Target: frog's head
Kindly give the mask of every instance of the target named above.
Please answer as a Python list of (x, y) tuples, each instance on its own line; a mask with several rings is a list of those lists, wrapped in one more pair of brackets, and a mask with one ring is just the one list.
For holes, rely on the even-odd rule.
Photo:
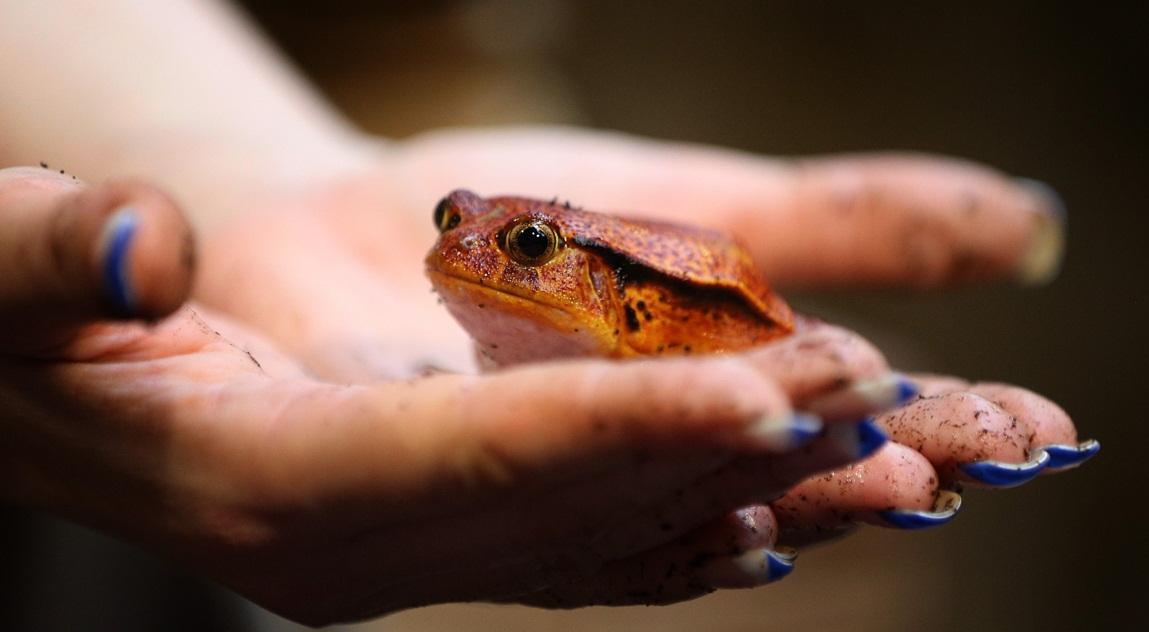
[(559, 357), (609, 354), (618, 341), (610, 265), (593, 249), (581, 247), (577, 234), (573, 234), (569, 214), (586, 214), (563, 206), (525, 198), (503, 197), (485, 199), (467, 190), (456, 190), (435, 206), (433, 219), (441, 234), (425, 260), (427, 275), (446, 306), (477, 343), (481, 352), (499, 365)]

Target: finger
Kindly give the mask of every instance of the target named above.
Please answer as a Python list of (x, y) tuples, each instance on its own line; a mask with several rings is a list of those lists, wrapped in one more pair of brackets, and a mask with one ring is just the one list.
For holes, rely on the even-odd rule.
[[(691, 455), (673, 455), (669, 462), (651, 458), (643, 463), (572, 483), (538, 488), (526, 495), (509, 488), (480, 508), (472, 509), (464, 500), (444, 507), (457, 513), (432, 521), (421, 519), (420, 537), (440, 543), (431, 549), (388, 554), (396, 537), (393, 530), (380, 530), (358, 538), (360, 549), (389, 555), (393, 564), (410, 564), (413, 573), (430, 563), (456, 564), (476, 556), (471, 541), (454, 537), (463, 518), (472, 537), (484, 542), (483, 554), (501, 562), (496, 567), (481, 563), (450, 575), (434, 575), (435, 591), (450, 589), (464, 599), (480, 579), (484, 586), (515, 596), (530, 591), (530, 583), (540, 578), (546, 583), (593, 575), (618, 560), (628, 558), (675, 541), (736, 508), (759, 499), (773, 499), (798, 480), (862, 457), (881, 444), (882, 436), (874, 434), (872, 425), (834, 424), (825, 435), (799, 451), (785, 455), (760, 457), (737, 466), (715, 469), (716, 464)], [(391, 585), (382, 590), (392, 595), (404, 590), (416, 595), (430, 590), (424, 582), (401, 587)], [(507, 515), (529, 515), (533, 519), (508, 522)]]
[(0, 171), (0, 214), (4, 227), (0, 237), (0, 342), (23, 350), (40, 348), (58, 341), (71, 328), (88, 321), (116, 316), (154, 318), (168, 314), (182, 304), (189, 293), (192, 275), (192, 238), (187, 223), (171, 201), (155, 189), (140, 183), (116, 183), (89, 187), (63, 174), (35, 168), (13, 168)]
[(509, 131), (434, 134), (409, 141), (400, 152), (405, 164), (419, 176), (411, 204), (416, 208), (430, 208), (442, 193), (463, 184), (485, 193), (513, 193), (549, 197), (559, 194), (593, 210), (634, 212), (690, 223), (701, 223), (732, 231), (745, 240), (773, 283), (781, 287), (835, 287), (865, 285), (931, 287), (1008, 277), (1027, 283), (1041, 283), (1055, 276), (1064, 248), (1064, 208), (1048, 186), (1010, 178), (992, 170), (962, 161), (921, 155), (872, 155), (786, 162), (712, 148), (646, 141), (614, 134), (538, 128)]
[(1016, 418), (1029, 429), (1030, 450), (1039, 449), (1050, 455), (1050, 463), (1041, 473), (1053, 473), (1078, 466), (1099, 452), (1101, 443), (1091, 439), (1079, 441), (1075, 427), (1067, 413), (1056, 404), (1031, 391), (1007, 384), (991, 383), (978, 383), (971, 386), (969, 390), (988, 399)]
[(1056, 275), (1063, 255), (1065, 223), (1064, 206), (1048, 186), (1011, 178), (977, 165), (934, 157), (903, 155), (841, 157), (800, 161), (791, 175), (789, 198), (774, 212), (745, 215), (749, 234), (778, 235), (757, 250), (764, 267), (778, 283), (808, 287), (888, 286), (935, 287), (1005, 278), (1028, 284), (1046, 283)]
[(1027, 482), (1047, 467), (1050, 456), (1041, 450), (1031, 450), (1029, 421), (1021, 419), (985, 397), (965, 389), (950, 390), (957, 385), (948, 379), (940, 385), (930, 385), (930, 378), (919, 379), (925, 395), (901, 408), (877, 417), (877, 421), (895, 441), (910, 447), (924, 455), (936, 469), (945, 487), (956, 481), (991, 487), (1010, 487)]
[[(777, 483), (774, 493), (804, 477), (856, 459), (885, 440), (871, 425), (833, 424), (825, 436), (808, 436), (806, 448), (792, 451), (799, 442), (778, 438), (774, 431), (793, 417), (787, 401), (774, 384), (738, 357), (618, 363), (574, 362), (526, 367), (485, 376), (441, 376), (368, 388), (321, 389), (286, 403), (276, 435), (250, 438), (269, 457), (261, 467), (272, 470), (259, 477), (270, 485), (260, 493), (267, 502), (309, 507), (312, 498), (362, 499), (365, 511), (386, 506), (388, 501), (403, 502), (406, 516), (428, 518), (458, 515), (496, 501), (501, 504), (537, 498), (542, 489), (551, 494), (557, 486), (577, 484), (620, 471), (633, 472), (648, 464), (675, 472), (688, 463), (744, 455), (764, 457), (784, 452), (767, 470), (745, 475), (736, 494)], [(634, 483), (623, 475), (612, 484), (597, 484), (591, 497), (622, 508)], [(444, 495), (459, 495), (459, 502), (413, 505), (411, 497), (427, 497), (426, 489), (440, 489)], [(240, 468), (253, 467), (250, 451), (212, 456)], [(671, 493), (682, 482), (651, 475), (666, 488), (650, 492), (654, 500)], [(588, 513), (599, 503), (577, 496)], [(324, 431), (337, 424), (339, 433)], [(717, 507), (719, 513), (737, 504)]]
[(512, 601), (550, 608), (569, 608), (600, 605), (669, 604), (694, 598), (721, 588), (742, 588), (758, 586), (780, 580), (794, 569), (794, 554), (790, 551), (774, 549), (778, 531), (776, 522), (768, 507), (758, 505), (735, 511), (684, 537), (654, 549), (607, 565), (591, 576), (574, 578), (535, 593), (515, 597)]
[[(602, 531), (582, 553), (591, 553), (598, 559), (617, 559), (682, 536), (737, 507), (773, 501), (800, 481), (864, 458), (878, 449), (885, 441), (885, 436), (877, 433), (872, 422), (866, 421), (855, 424), (833, 424), (822, 437), (789, 454), (749, 458), (728, 462), (707, 472), (696, 472), (691, 480), (679, 486), (647, 491), (647, 503), (634, 506), (633, 510), (604, 525)], [(604, 510), (593, 497), (583, 494), (588, 500), (580, 504), (583, 508)], [(613, 490), (626, 487), (626, 481), (615, 480), (609, 485)]]
[(795, 407), (818, 415), (826, 420), (853, 420), (903, 404), (917, 394), (916, 385), (905, 377), (890, 371), (884, 357), (873, 345), (853, 332), (819, 322), (810, 321), (803, 324), (796, 334), (748, 352), (747, 357), (758, 369), (773, 379), (787, 395)]
[[(721, 358), (626, 362), (583, 361), (529, 366), (482, 376), (438, 375), (423, 379), (324, 392), (293, 402), (285, 414), (302, 419), (327, 419), (340, 424), (341, 433), (316, 433), (317, 423), (288, 425), (281, 436), (281, 463), (293, 464), (283, 475), (287, 492), (330, 486), (337, 496), (356, 490), (362, 492), (367, 481), (411, 481), (419, 490), (428, 484), (463, 486), (471, 498), (529, 481), (578, 479), (638, 459), (687, 454), (711, 456), (716, 452), (763, 454), (789, 449), (793, 433), (784, 432), (808, 421), (794, 415), (784, 394), (749, 364), (734, 356)], [(355, 463), (363, 468), (331, 468), (330, 463)]]
[(831, 534), (848, 529), (860, 522), (886, 527), (904, 529), (919, 529), (946, 524), (955, 517), (960, 506), (960, 496), (952, 492), (938, 490), (938, 477), (930, 463), (924, 456), (905, 446), (890, 442), (868, 459), (803, 481), (771, 504), (785, 535), (783, 541), (788, 544), (809, 543), (811, 535)]

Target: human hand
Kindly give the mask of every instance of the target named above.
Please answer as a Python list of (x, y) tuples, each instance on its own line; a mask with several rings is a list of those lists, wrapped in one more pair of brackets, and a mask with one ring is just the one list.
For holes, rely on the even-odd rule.
[[(45, 169), (0, 170), (0, 265), (0, 395), (4, 499), (40, 507), (128, 539), (198, 570), (278, 613), (310, 624), (360, 618), (411, 606), (451, 600), (536, 601), (541, 594), (566, 595), (565, 585), (596, 586), (595, 602), (626, 600), (630, 585), (610, 578), (611, 569), (675, 555), (683, 562), (661, 599), (687, 598), (699, 590), (774, 580), (790, 561), (772, 552), (772, 530), (744, 543), (757, 551), (761, 567), (747, 566), (729, 547), (723, 516), (736, 507), (773, 499), (799, 480), (866, 455), (884, 441), (871, 425), (850, 422), (894, 401), (898, 392), (877, 350), (848, 335), (820, 343), (831, 361), (793, 367), (777, 349), (690, 362), (559, 363), (484, 376), (444, 375), (372, 385), (339, 386), (309, 378), (301, 365), (248, 328), (193, 306), (180, 308), (193, 270), (190, 232), (170, 200), (148, 185), (119, 183), (90, 188)], [(849, 396), (846, 385), (884, 383), (885, 401)], [(793, 415), (793, 401), (803, 401), (821, 417)], [(109, 312), (155, 318), (152, 322), (110, 320)], [(818, 411), (817, 398), (836, 394), (826, 409)]]
[[(426, 291), (421, 259), (435, 238), (430, 209), (449, 190), (467, 186), (484, 193), (512, 193), (547, 198), (558, 195), (595, 210), (627, 212), (721, 228), (746, 242), (772, 284), (779, 289), (884, 286), (931, 288), (1008, 278), (1037, 283), (1056, 274), (1063, 242), (1063, 213), (1049, 189), (963, 162), (923, 156), (865, 156), (785, 162), (714, 149), (642, 141), (621, 136), (557, 129), (515, 129), (489, 132), (448, 132), (379, 147), (367, 165), (344, 178), (297, 182), (290, 191), (269, 190), (246, 198), (245, 211), (207, 232), (204, 272), (197, 293), (203, 300), (262, 328), (325, 377), (351, 381), (408, 374), (428, 365), (460, 370), (471, 369), (470, 342)], [(195, 201), (213, 207), (211, 196)]]
[[(352, 607), (335, 603), (327, 576), (301, 576), (300, 548), (329, 563), (331, 550), (348, 551), (339, 520), (363, 512), (330, 510), (331, 490), (354, 493), (324, 483), (364, 469), (356, 462), (327, 458), (359, 455), (371, 464), (383, 441), (336, 449), (333, 440), (371, 438), (375, 432), (323, 434), (314, 420), (376, 418), (357, 397), (379, 387), (353, 387), (346, 408), (322, 401), (331, 395), (301, 370), (357, 382), (418, 371), (420, 365), (465, 365), (465, 344), (441, 311), (408, 291), (420, 272), (378, 276), (374, 263), (420, 259), (388, 248), (410, 236), (404, 221), (380, 223), (378, 209), (419, 209), (418, 226), (436, 197), (454, 186), (571, 197), (595, 209), (650, 209), (693, 222), (701, 211), (710, 223), (759, 235), (790, 235), (786, 242), (755, 238), (756, 256), (777, 283), (815, 285), (904, 282), (926, 285), (1026, 270), (1032, 279), (1050, 271), (1049, 258), (1019, 243), (1053, 244), (1035, 214), (1003, 212), (1013, 202), (964, 205), (945, 200), (939, 206), (971, 213), (935, 212), (937, 187), (927, 185), (922, 207), (893, 213), (894, 221), (874, 233), (822, 230), (858, 224), (826, 219), (891, 206), (887, 188), (852, 185), (874, 181), (847, 167), (843, 194), (820, 169), (796, 171), (745, 157), (693, 152), (563, 132), (543, 135), (448, 136), (414, 142), (380, 156), (379, 167), (339, 182), (303, 182), (304, 198), (289, 190), (265, 190), (247, 198), (251, 221), (224, 226), (207, 238), (209, 267), (199, 294), (274, 337), (291, 357), (222, 318), (182, 313), (154, 328), (97, 322), (109, 305), (84, 257), (47, 257), (27, 275), (0, 275), (4, 360), (4, 462), (10, 494), (134, 538), (200, 567), (273, 608), (315, 621), (351, 616)], [(266, 96), (293, 82), (265, 62), (236, 63), (234, 42), (214, 38), (210, 56), (163, 45), (145, 18), (163, 22), (171, 15), (130, 16), (150, 46), (141, 46), (130, 29), (94, 28), (85, 33), (118, 33), (87, 48), (81, 64), (53, 66), (53, 76), (84, 80), (105, 50), (114, 58), (146, 48), (162, 61), (147, 66), (112, 64), (84, 99), (42, 107), (42, 73), (15, 71), (14, 108), (28, 117), (14, 120), (26, 148), (42, 151), (45, 130), (56, 130), (51, 152), (91, 173), (126, 163), (109, 160), (107, 140), (138, 128), (145, 136), (158, 128), (138, 122), (164, 120), (159, 138), (116, 144), (137, 149), (134, 171), (153, 172), (159, 160), (212, 168), (200, 182), (218, 183), (222, 155), (229, 156), (229, 174), (270, 151), (275, 165), (314, 166), (314, 107), (293, 108)], [(170, 241), (152, 254), (173, 256), (167, 263), (134, 255), (137, 314), (160, 316), (182, 297), (181, 248)], [(536, 593), (566, 603), (614, 600), (625, 583), (584, 568), (590, 580)], [(334, 576), (347, 579), (336, 595), (385, 609), (363, 588), (388, 569), (381, 566), (355, 574), (373, 560), (350, 557)], [(30, 269), (24, 253), (68, 253), (68, 249), (37, 249), (51, 240), (8, 241), (6, 271)], [(922, 218), (930, 229), (901, 233), (909, 262), (858, 246), (885, 243)], [(36, 47), (55, 38), (13, 39), (28, 59), (48, 59)], [(187, 152), (187, 139), (204, 146), (229, 138), (228, 151)], [(95, 242), (81, 221), (70, 234), (86, 253)], [(419, 384), (449, 384), (436, 397), (462, 386), (443, 375)], [(740, 534), (760, 518), (753, 510), (732, 526)], [(800, 197), (800, 180), (828, 196)], [(266, 411), (268, 397), (283, 397), (285, 410)], [(138, 236), (173, 234), (146, 223)], [(191, 171), (167, 164), (169, 182)], [(779, 481), (765, 477), (753, 486), (760, 494)], [(377, 241), (379, 228), (399, 228), (386, 242)], [(167, 38), (200, 49), (202, 38)], [(209, 196), (191, 201), (224, 212)], [(843, 257), (809, 258), (820, 247)], [(942, 168), (941, 183), (962, 181)], [(933, 180), (918, 172), (902, 184)], [(204, 117), (203, 103), (239, 105), (214, 108)], [(114, 507), (105, 493), (110, 487), (120, 492)], [(285, 480), (302, 483), (295, 490), (277, 488)], [(32, 235), (5, 226), (5, 237)], [(376, 501), (380, 490), (355, 487)], [(190, 73), (171, 60), (193, 60)], [(329, 536), (335, 545), (315, 545), (316, 537)], [(203, 25), (186, 11), (180, 22)], [(322, 209), (353, 209), (323, 217)], [(913, 237), (937, 235), (940, 245)], [(916, 202), (895, 192), (891, 201)], [(498, 582), (484, 598), (498, 598)], [(778, 212), (758, 213), (767, 203)]]
[[(359, 338), (358, 342), (319, 345), (318, 365), (326, 373), (353, 380), (378, 372), (373, 358), (401, 359), (405, 342), (421, 354), (384, 370), (401, 374), (417, 364), (466, 367), (469, 344), (421, 290), (421, 246), (433, 240), (428, 210), (441, 193), (460, 184), (543, 194), (572, 190), (606, 208), (654, 209), (662, 218), (694, 218), (731, 230), (750, 243), (774, 283), (782, 287), (869, 284), (935, 287), (1003, 277), (1035, 283), (1055, 273), (1062, 240), (1060, 211), (1047, 190), (967, 164), (924, 158), (844, 159), (793, 167), (712, 150), (666, 147), (608, 137), (549, 131), (436, 136), (384, 153), (386, 169), (404, 176), (395, 180), (384, 170), (346, 182), (315, 224), (305, 208), (316, 200), (291, 205), (293, 213), (276, 217), (310, 240), (323, 225), (322, 237), (347, 246), (323, 248), (313, 260), (335, 263), (351, 301), (335, 300), (339, 317), (314, 329)], [(934, 398), (938, 379), (922, 379), (928, 397), (897, 414), (879, 419), (903, 444), (916, 446), (927, 458), (888, 448), (868, 463), (869, 471), (903, 471), (904, 479), (883, 489), (860, 469), (805, 483), (774, 505), (790, 541), (807, 541), (857, 520), (911, 528), (941, 523), (953, 517), (952, 497), (936, 493), (954, 482), (1006, 487), (1078, 462), (1096, 452), (1096, 443), (1078, 443), (1071, 421), (1057, 406), (1016, 387), (964, 386)], [(225, 268), (262, 279), (258, 250), (242, 250), (236, 240), (220, 250), (245, 262)], [(277, 274), (276, 288), (304, 285), (308, 275), (324, 286), (323, 266), (315, 263)], [(219, 293), (223, 306), (256, 322), (268, 322), (242, 293)], [(943, 428), (952, 419), (938, 410), (975, 414), (977, 421), (954, 434)], [(293, 336), (306, 329), (304, 309), (292, 310), (292, 328), (270, 327)], [(825, 502), (825, 489), (850, 480), (850, 493)], [(267, 218), (247, 223), (266, 237)], [(413, 195), (424, 195), (423, 204), (407, 203)], [(905, 511), (893, 515), (882, 511), (892, 506)]]

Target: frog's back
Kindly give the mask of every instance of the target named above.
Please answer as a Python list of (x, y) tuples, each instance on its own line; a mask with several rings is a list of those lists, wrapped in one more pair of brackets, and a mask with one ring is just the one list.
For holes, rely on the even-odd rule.
[[(732, 351), (756, 345), (793, 332), (793, 316), (787, 304), (770, 289), (743, 246), (721, 232), (689, 226), (588, 212), (578, 208), (565, 208), (548, 216), (578, 247), (599, 252), (613, 261), (619, 303), (624, 316), (620, 319), (618, 355)], [(511, 206), (537, 206), (539, 201), (520, 198), (501, 198), (493, 201)]]

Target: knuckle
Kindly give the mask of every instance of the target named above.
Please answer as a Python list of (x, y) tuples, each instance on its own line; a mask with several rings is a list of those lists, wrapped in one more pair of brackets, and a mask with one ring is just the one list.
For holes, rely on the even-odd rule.
[(989, 459), (1016, 461), (1024, 460), (1028, 444), (1028, 430), (1016, 417), (993, 402), (975, 393), (960, 391), (923, 398), (899, 410), (882, 417), (881, 422), (895, 441), (925, 455), (931, 462), (948, 464)]
[(810, 332), (801, 333), (780, 344), (765, 348), (759, 360), (774, 373), (782, 375), (799, 375), (807, 373), (835, 373), (847, 379), (852, 375), (867, 375), (882, 372), (888, 368), (888, 363), (878, 348), (861, 336), (848, 330), (826, 326)]

